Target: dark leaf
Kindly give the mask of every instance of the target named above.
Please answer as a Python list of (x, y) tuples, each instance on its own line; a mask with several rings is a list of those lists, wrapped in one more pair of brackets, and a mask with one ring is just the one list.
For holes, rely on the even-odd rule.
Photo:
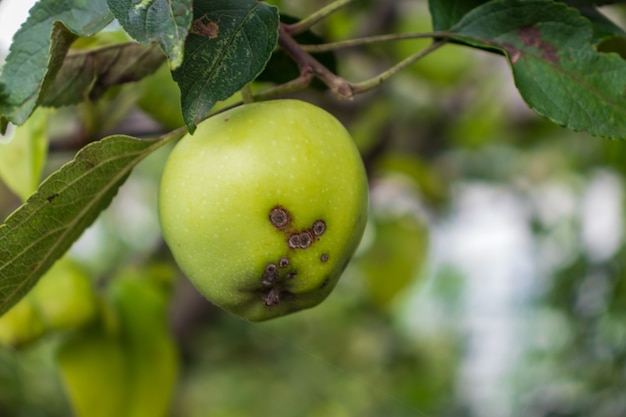
[(263, 70), (277, 43), (279, 19), (276, 8), (255, 0), (209, 0), (194, 2), (194, 20), (185, 44), (184, 60), (181, 66), (172, 73), (181, 90), (181, 101), (185, 122), (189, 130), (193, 132), (197, 123), (204, 117), (217, 101), (226, 99), (250, 82)]
[(51, 106), (61, 106), (79, 103), (87, 98), (94, 100), (98, 99), (109, 87), (129, 82), (137, 81), (157, 70), (166, 59), (157, 44), (147, 45), (142, 45), (135, 43), (125, 43), (92, 50), (84, 50), (70, 51), (57, 75), (43, 97), (41, 104)]

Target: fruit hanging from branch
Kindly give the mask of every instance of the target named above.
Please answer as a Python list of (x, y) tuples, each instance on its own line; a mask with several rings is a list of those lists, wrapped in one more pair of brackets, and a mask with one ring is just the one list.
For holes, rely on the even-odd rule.
[(207, 299), (234, 314), (252, 321), (262, 321), (315, 306), (329, 295), (359, 244), (367, 220), (368, 188), (366, 174), (359, 153), (347, 131), (332, 115), (313, 105), (298, 100), (278, 100), (244, 105), (217, 115), (200, 124), (196, 132), (181, 139), (170, 155), (162, 176), (159, 200), (159, 213), (164, 237), (181, 269)]

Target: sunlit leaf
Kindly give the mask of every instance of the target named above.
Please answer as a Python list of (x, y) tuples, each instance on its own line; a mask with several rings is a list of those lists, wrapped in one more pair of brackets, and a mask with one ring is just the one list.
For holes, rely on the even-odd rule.
[(6, 138), (0, 139), (0, 179), (24, 201), (36, 190), (39, 183), (42, 170), (46, 159), (48, 143), (47, 138), (47, 127), (48, 115), (44, 109), (35, 112), (31, 118), (24, 125), (17, 127), (13, 126), (7, 133)]
[(19, 125), (25, 122), (38, 104), (41, 92), (45, 91), (60, 68), (71, 43), (79, 36), (89, 36), (101, 30), (111, 21), (112, 17), (106, 5), (106, 0), (42, 0), (34, 5), (27, 20), (16, 33), (0, 77), (3, 95), (0, 99), (0, 114), (15, 124)]
[[(190, 0), (143, 0), (139, 2), (131, 0), (107, 0), (108, 5), (116, 18), (122, 26), (133, 38), (142, 43), (156, 41), (167, 55), (172, 69), (178, 68), (182, 64), (184, 42), (192, 20), (192, 9)], [(196, 0), (196, 4), (201, 2)]]

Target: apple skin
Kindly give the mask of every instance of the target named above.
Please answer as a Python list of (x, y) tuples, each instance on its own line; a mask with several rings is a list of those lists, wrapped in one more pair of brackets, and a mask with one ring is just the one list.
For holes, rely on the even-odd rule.
[(315, 106), (298, 100), (277, 100), (243, 105), (215, 116), (199, 124), (196, 132), (181, 139), (168, 158), (161, 181), (159, 197), (159, 215), (164, 238), (181, 270), (209, 301), (238, 316), (251, 321), (263, 321), (315, 306), (329, 295), (359, 244), (366, 224), (368, 207), (368, 184), (361, 157), (348, 132), (334, 116)]

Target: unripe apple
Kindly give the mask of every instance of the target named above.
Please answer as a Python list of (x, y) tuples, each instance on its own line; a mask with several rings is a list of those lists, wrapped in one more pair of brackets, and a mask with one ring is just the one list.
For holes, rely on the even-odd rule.
[(244, 105), (213, 117), (200, 124), (194, 134), (185, 136), (173, 150), (164, 169), (159, 193), (159, 214), (164, 237), (181, 269), (202, 294), (213, 303), (243, 318), (253, 321), (265, 320), (315, 306), (327, 297), (334, 287), (361, 239), (367, 218), (368, 184), (360, 155), (346, 129), (332, 115), (313, 105), (297, 100), (277, 100)]

